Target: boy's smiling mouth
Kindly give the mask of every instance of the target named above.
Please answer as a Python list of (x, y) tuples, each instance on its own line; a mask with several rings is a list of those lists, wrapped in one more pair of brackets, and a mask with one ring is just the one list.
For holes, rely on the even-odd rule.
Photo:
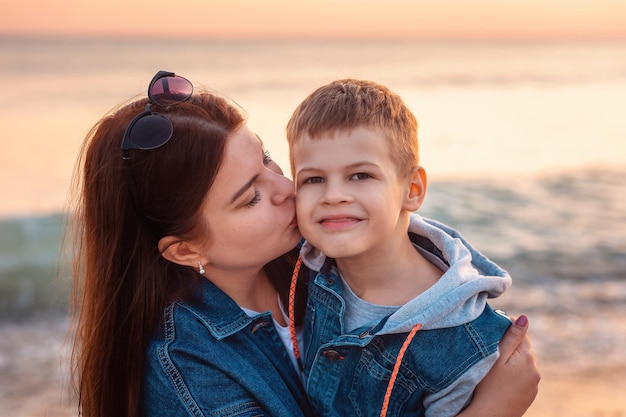
[(341, 215), (325, 216), (318, 223), (325, 229), (331, 231), (339, 231), (344, 230), (350, 228), (363, 220), (359, 218), (351, 215), (345, 215)]

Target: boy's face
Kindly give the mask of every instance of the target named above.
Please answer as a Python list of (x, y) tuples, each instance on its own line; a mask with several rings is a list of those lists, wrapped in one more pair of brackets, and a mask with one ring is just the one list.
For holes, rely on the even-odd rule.
[(411, 177), (399, 175), (396, 166), (391, 159), (387, 140), (379, 131), (360, 126), (350, 131), (330, 132), (317, 139), (302, 138), (293, 145), (293, 159), (294, 181), (296, 185), (296, 209), (299, 229), (305, 238), (329, 257), (342, 258), (366, 255), (376, 256), (377, 249), (389, 247), (390, 239), (406, 238), (408, 220), (400, 221), (401, 212), (417, 210), (415, 206), (410, 204)]

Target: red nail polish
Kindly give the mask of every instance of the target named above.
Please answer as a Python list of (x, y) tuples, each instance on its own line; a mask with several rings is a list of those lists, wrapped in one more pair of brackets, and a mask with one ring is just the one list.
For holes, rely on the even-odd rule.
[(526, 326), (528, 322), (528, 318), (524, 315), (520, 315), (522, 316), (518, 317), (515, 323), (518, 326), (522, 327), (526, 327)]

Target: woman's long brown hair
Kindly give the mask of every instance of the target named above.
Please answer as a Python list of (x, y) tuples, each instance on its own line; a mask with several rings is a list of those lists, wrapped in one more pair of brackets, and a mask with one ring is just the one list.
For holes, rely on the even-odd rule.
[(108, 417), (135, 416), (139, 414), (144, 357), (148, 339), (157, 327), (163, 307), (173, 298), (186, 296), (198, 280), (198, 274), (190, 268), (170, 263), (161, 257), (156, 245), (161, 237), (171, 235), (192, 239), (207, 226), (201, 224), (199, 214), (203, 200), (213, 181), (223, 159), (226, 137), (246, 122), (243, 112), (229, 101), (209, 93), (195, 94), (189, 101), (165, 108), (153, 107), (153, 111), (165, 114), (172, 122), (175, 131), (169, 142), (160, 148), (146, 151), (132, 150), (130, 168), (137, 185), (138, 206), (136, 211), (128, 189), (128, 168), (122, 160), (120, 147), (124, 131), (131, 119), (145, 108), (147, 101), (142, 99), (120, 107), (101, 120), (89, 133), (81, 151), (73, 184), (74, 198), (71, 213), (71, 225), (74, 289), (72, 300), (75, 340), (72, 358), (73, 381), (79, 400), (79, 414), (88, 417)]

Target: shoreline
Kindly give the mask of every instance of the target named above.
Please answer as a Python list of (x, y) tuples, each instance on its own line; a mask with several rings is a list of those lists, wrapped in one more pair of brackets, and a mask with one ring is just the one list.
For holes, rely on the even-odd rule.
[[(67, 331), (68, 319), (62, 315), (48, 315), (16, 322), (0, 321), (0, 399), (0, 415), (16, 417), (77, 417), (76, 402), (70, 399), (68, 361), (71, 353)], [(534, 343), (538, 361), (542, 374), (538, 395), (525, 417), (626, 417), (626, 397), (623, 392), (626, 387), (626, 362), (614, 363), (598, 363), (586, 366), (565, 361), (554, 361), (546, 351), (536, 350), (542, 343)], [(531, 329), (533, 340), (539, 335)]]
[[(526, 413), (524, 417), (621, 417), (626, 416), (626, 397), (623, 392), (626, 382), (626, 366), (618, 369), (609, 367), (583, 371), (553, 370), (543, 371), (538, 394), (534, 402)], [(16, 417), (72, 417), (77, 416), (74, 404), (69, 405), (66, 394), (59, 384), (44, 386), (40, 384), (35, 391), (21, 392), (16, 396), (3, 397), (0, 409), (0, 414)], [(3, 386), (10, 381), (2, 381)], [(33, 384), (29, 389), (36, 388)]]

